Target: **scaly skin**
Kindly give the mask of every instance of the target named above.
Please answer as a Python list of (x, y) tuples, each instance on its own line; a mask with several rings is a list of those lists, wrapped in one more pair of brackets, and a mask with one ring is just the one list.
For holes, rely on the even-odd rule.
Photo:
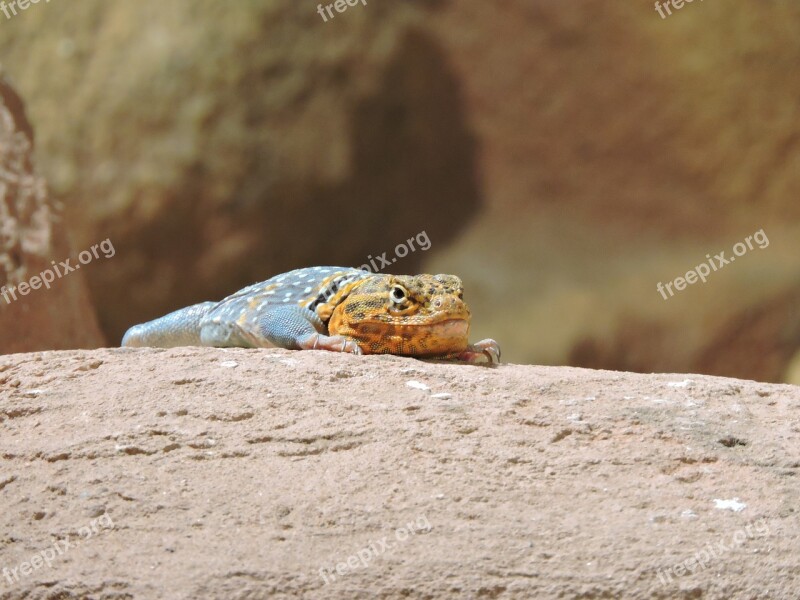
[(122, 345), (167, 347), (185, 345), (260, 347), (281, 347), (291, 349), (320, 349), (361, 354), (392, 354), (425, 358), (440, 358), (495, 364), (499, 362), (500, 348), (494, 340), (487, 339), (470, 346), (468, 340), (471, 314), (463, 299), (463, 287), (460, 279), (452, 275), (395, 276), (337, 267), (313, 267), (289, 272), (243, 289), (218, 303), (208, 302), (177, 311), (154, 321), (133, 327), (125, 335)]

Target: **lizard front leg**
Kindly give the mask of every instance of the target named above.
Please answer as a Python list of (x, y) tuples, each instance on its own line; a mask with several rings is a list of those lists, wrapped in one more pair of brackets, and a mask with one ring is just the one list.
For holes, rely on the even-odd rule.
[(289, 349), (311, 350), (315, 349), (356, 354), (362, 354), (360, 347), (353, 339), (341, 335), (329, 336), (324, 325), (318, 316), (310, 310), (297, 306), (291, 307), (270, 307), (258, 318), (258, 331), (255, 340), (258, 346), (276, 346)]

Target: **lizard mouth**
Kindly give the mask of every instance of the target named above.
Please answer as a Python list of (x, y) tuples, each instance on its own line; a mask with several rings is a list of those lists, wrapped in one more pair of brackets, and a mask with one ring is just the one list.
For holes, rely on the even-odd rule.
[(469, 330), (469, 321), (461, 318), (452, 318), (441, 321), (430, 326), (433, 329), (442, 335), (453, 337), (461, 337), (466, 338)]
[(462, 318), (450, 318), (432, 323), (381, 324), (383, 326), (362, 326), (353, 337), (366, 354), (379, 354), (386, 353), (415, 356), (442, 356), (456, 354), (465, 350), (468, 344), (469, 320)]

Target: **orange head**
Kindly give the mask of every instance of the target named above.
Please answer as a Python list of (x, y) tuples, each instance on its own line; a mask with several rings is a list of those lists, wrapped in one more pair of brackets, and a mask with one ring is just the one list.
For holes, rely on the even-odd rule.
[(435, 275), (424, 274), (413, 276), (378, 275), (361, 280), (334, 309), (328, 322), (328, 335), (342, 335), (353, 339), (365, 354), (380, 354), (385, 353), (420, 356), (446, 356), (462, 352), (467, 348), (470, 320), (470, 312), (463, 300), (463, 284), (457, 276), (443, 274)]

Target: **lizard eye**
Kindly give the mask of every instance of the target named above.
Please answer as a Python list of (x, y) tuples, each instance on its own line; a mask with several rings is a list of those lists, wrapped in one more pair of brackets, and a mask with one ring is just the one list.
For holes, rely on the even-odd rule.
[(403, 302), (407, 298), (407, 293), (405, 289), (399, 285), (395, 285), (392, 289), (390, 293), (390, 298), (394, 304), (398, 304)]

